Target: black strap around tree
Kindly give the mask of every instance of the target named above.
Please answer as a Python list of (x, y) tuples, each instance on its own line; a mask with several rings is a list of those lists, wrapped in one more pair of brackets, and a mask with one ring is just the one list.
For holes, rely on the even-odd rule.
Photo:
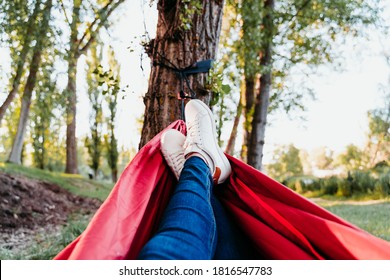
[[(178, 95), (178, 99), (181, 100), (181, 119), (185, 122), (184, 107), (185, 107), (184, 100), (187, 98), (192, 99), (196, 99), (196, 94), (192, 88), (191, 88), (189, 80), (187, 75), (201, 73), (208, 73), (212, 65), (213, 60), (210, 59), (197, 62), (191, 66), (181, 69), (175, 65), (164, 56), (157, 52), (157, 53), (164, 61), (168, 63), (168, 64), (161, 62), (155, 64), (172, 70), (178, 74), (180, 79), (180, 91)], [(190, 92), (190, 95), (187, 95), (184, 90), (184, 81), (186, 85)]]

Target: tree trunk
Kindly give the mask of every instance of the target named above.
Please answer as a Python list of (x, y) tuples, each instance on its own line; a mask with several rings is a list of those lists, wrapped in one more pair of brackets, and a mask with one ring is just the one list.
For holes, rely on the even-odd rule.
[(8, 161), (14, 163), (21, 164), (21, 156), (24, 139), (28, 118), (31, 102), (32, 93), (35, 86), (37, 73), (39, 66), (41, 55), (41, 48), (34, 50), (33, 58), (31, 64), (30, 71), (23, 94), (21, 107), (19, 120), (18, 127), (15, 137), (10, 155)]
[(67, 72), (68, 80), (67, 87), (65, 91), (67, 99), (66, 114), (67, 125), (66, 136), (66, 163), (65, 172), (71, 174), (78, 174), (77, 153), (76, 124), (76, 108), (77, 102), (76, 89), (77, 63), (79, 55), (78, 42), (78, 26), (80, 22), (80, 12), (81, 0), (74, 0), (73, 13), (71, 27), (70, 26), (71, 32), (67, 59), (68, 65), (68, 74)]
[(244, 125), (243, 138), (243, 142), (241, 150), (241, 154), (240, 156), (243, 161), (246, 162), (248, 161), (248, 149), (251, 137), (251, 133), (252, 129), (251, 124), (252, 124), (254, 111), (256, 94), (255, 89), (255, 79), (253, 76), (249, 76), (245, 75), (245, 105), (243, 109), (244, 111)]
[(52, 0), (48, 0), (43, 16), (39, 32), (37, 35), (37, 40), (36, 44), (34, 48), (32, 59), (30, 66), (30, 70), (29, 74), (23, 94), (20, 114), (18, 126), (13, 145), (9, 158), (9, 162), (21, 164), (22, 151), (23, 147), (25, 133), (30, 109), (32, 94), (36, 83), (37, 75), (41, 60), (43, 43), (45, 39), (45, 33), (47, 32), (50, 15), (52, 4)]
[(111, 174), (113, 184), (114, 183), (116, 183), (118, 179), (117, 175), (118, 171), (116, 169), (112, 169)]
[(30, 49), (30, 44), (34, 34), (34, 29), (36, 25), (35, 22), (40, 8), (39, 8), (41, 1), (37, 0), (35, 4), (34, 10), (31, 16), (26, 24), (26, 31), (23, 43), (22, 49), (18, 57), (16, 69), (14, 78), (12, 83), (12, 87), (6, 99), (3, 103), (0, 108), (0, 127), (3, 118), (9, 106), (12, 102), (16, 95), (18, 91), (23, 72), (24, 67), (26, 63), (28, 53)]
[(76, 128), (76, 107), (77, 103), (76, 88), (77, 64), (77, 58), (72, 55), (70, 55), (68, 59), (68, 81), (66, 90), (67, 96), (67, 108), (66, 112), (67, 118), (67, 125), (66, 136), (67, 134), (66, 143), (66, 167), (65, 172), (72, 174), (78, 174), (77, 155), (77, 151)]
[[(180, 14), (185, 10), (182, 6), (182, 1), (166, 1), (160, 0), (158, 3), (158, 21), (156, 38), (149, 43), (146, 50), (152, 61), (154, 66), (151, 70), (148, 88), (148, 90), (144, 98), (145, 108), (144, 121), (139, 148), (143, 147), (147, 142), (168, 125), (181, 117), (180, 101), (177, 100), (177, 94), (180, 90), (180, 80), (178, 75), (173, 70), (157, 64), (161, 62), (169, 65), (168, 61), (172, 63), (179, 68), (185, 68), (200, 60), (211, 59), (215, 58), (221, 29), (223, 0), (217, 0), (209, 1), (203, 0), (203, 5), (200, 13), (196, 13), (188, 16), (188, 20), (191, 24), (189, 30), (184, 31), (182, 22), (180, 20)], [(189, 76), (191, 86), (197, 95), (196, 97), (208, 104), (211, 98), (211, 93), (205, 89), (206, 78), (207, 74), (197, 74)]]
[[(260, 90), (256, 100), (254, 115), (252, 125), (252, 129), (250, 143), (248, 147), (248, 164), (259, 170), (262, 168), (263, 149), (265, 141), (265, 132), (267, 121), (267, 116), (272, 80), (272, 74), (271, 70), (268, 70), (260, 76)], [(274, 25), (273, 20), (274, 0), (266, 0), (264, 6), (266, 12), (263, 23), (265, 34), (265, 38), (262, 49), (263, 49), (262, 56), (260, 62), (261, 67), (264, 69), (272, 69), (272, 42)]]
[(237, 107), (237, 110), (234, 121), (232, 130), (226, 147), (225, 150), (226, 153), (232, 155), (234, 154), (234, 150), (237, 136), (238, 128), (238, 127), (242, 113), (243, 108), (242, 99), (242, 94), (241, 92), (240, 97)]

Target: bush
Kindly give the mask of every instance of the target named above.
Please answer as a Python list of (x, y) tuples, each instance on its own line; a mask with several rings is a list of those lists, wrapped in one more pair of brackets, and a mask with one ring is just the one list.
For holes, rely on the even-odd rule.
[(375, 191), (379, 193), (380, 195), (385, 197), (386, 196), (390, 195), (390, 172), (388, 172), (380, 175), (375, 185)]
[(384, 197), (390, 195), (390, 169), (386, 169), (384, 173), (357, 170), (348, 172), (348, 177), (341, 177), (333, 176), (325, 178), (318, 178), (310, 176), (304, 176), (290, 177), (282, 182), (284, 185), (300, 194), (313, 195), (335, 195), (345, 197), (368, 195), (371, 197), (376, 197), (380, 196)]
[(300, 176), (298, 177), (290, 177), (283, 181), (282, 183), (288, 187), (289, 188), (301, 194), (318, 190), (320, 188), (317, 188), (318, 184), (317, 181), (318, 179), (314, 177), (306, 176)]
[(352, 196), (352, 191), (351, 182), (347, 179), (349, 178), (344, 178), (339, 180), (338, 187), (337, 195), (340, 196), (344, 197), (348, 197)]
[(367, 193), (369, 194), (373, 192), (377, 181), (374, 177), (371, 176), (371, 172), (364, 171), (360, 171), (356, 170), (351, 172), (350, 173), (347, 179), (348, 180), (350, 181), (351, 185), (351, 193), (354, 194), (362, 194)]
[(332, 177), (321, 179), (319, 180), (320, 190), (321, 190), (321, 194), (326, 195), (333, 195), (337, 193), (338, 189), (340, 183), (339, 182), (340, 179), (335, 176), (330, 176)]

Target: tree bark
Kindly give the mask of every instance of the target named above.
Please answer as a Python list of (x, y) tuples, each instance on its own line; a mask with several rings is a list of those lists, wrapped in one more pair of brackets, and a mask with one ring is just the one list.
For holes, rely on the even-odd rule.
[(238, 127), (242, 113), (243, 108), (242, 99), (242, 94), (241, 92), (240, 97), (237, 107), (237, 111), (234, 120), (233, 126), (227, 145), (225, 149), (225, 153), (232, 155), (234, 154), (234, 150), (237, 137)]
[[(200, 60), (211, 59), (215, 58), (221, 29), (223, 0), (217, 0), (209, 1), (203, 0), (203, 5), (201, 13), (192, 15), (190, 19), (191, 25), (189, 30), (185, 31), (182, 30), (179, 13), (183, 11), (181, 5), (181, 1), (166, 1), (160, 0), (158, 3), (158, 20), (156, 37), (147, 46), (146, 50), (154, 65), (151, 70), (148, 88), (148, 90), (144, 98), (145, 109), (144, 120), (139, 148), (143, 146), (159, 132), (172, 122), (180, 118), (181, 114), (180, 103), (177, 99), (177, 94), (180, 90), (180, 80), (178, 75), (172, 70), (158, 64), (162, 62), (166, 64), (169, 61), (179, 68), (185, 68)], [(189, 76), (191, 86), (197, 95), (196, 98), (203, 100), (207, 105), (211, 98), (211, 93), (205, 89), (206, 78), (207, 74), (197, 74)]]
[(30, 48), (30, 44), (33, 38), (36, 19), (40, 9), (41, 0), (37, 0), (35, 4), (34, 10), (26, 25), (26, 31), (23, 43), (23, 46), (17, 61), (17, 64), (15, 73), (15, 77), (13, 78), (12, 87), (7, 97), (3, 103), (0, 108), (0, 125), (8, 107), (9, 107), (16, 95), (19, 89), (21, 79), (23, 74), (23, 70), (26, 63), (27, 58), (27, 54), (29, 53)]
[(111, 174), (112, 182), (115, 183), (116, 183), (118, 179), (117, 175), (118, 171), (114, 169), (111, 170)]
[(37, 40), (36, 44), (34, 48), (32, 59), (30, 66), (30, 70), (29, 74), (23, 94), (18, 127), (14, 140), (11, 152), (8, 161), (14, 163), (21, 164), (21, 161), (23, 145), (27, 122), (28, 120), (31, 102), (32, 94), (36, 83), (37, 75), (41, 60), (42, 52), (43, 41), (45, 40), (45, 33), (47, 32), (50, 15), (52, 4), (52, 0), (48, 0), (43, 16), (39, 31), (37, 35)]
[(15, 136), (11, 152), (8, 161), (17, 164), (21, 164), (21, 156), (24, 139), (28, 118), (31, 102), (32, 93), (35, 86), (37, 73), (39, 67), (39, 63), (41, 55), (41, 49), (37, 50), (37, 48), (34, 52), (29, 74), (24, 91), (22, 99), (18, 128)]
[(70, 27), (71, 31), (69, 49), (67, 58), (68, 66), (68, 73), (67, 71), (68, 81), (67, 86), (65, 91), (67, 99), (66, 114), (67, 127), (66, 134), (66, 162), (65, 173), (78, 174), (77, 153), (76, 124), (76, 108), (77, 102), (76, 89), (77, 63), (79, 55), (79, 51), (78, 46), (79, 42), (77, 37), (78, 35), (78, 26), (80, 22), (80, 12), (81, 0), (74, 0), (72, 22)]
[(255, 78), (252, 76), (245, 75), (245, 100), (243, 110), (244, 120), (243, 127), (244, 125), (243, 136), (243, 142), (241, 150), (241, 154), (240, 156), (243, 161), (246, 162), (248, 161), (248, 149), (251, 137), (252, 125), (254, 111), (256, 94), (255, 87)]
[(66, 136), (67, 134), (66, 143), (66, 167), (65, 172), (67, 173), (74, 174), (78, 173), (77, 156), (77, 151), (76, 128), (76, 107), (77, 103), (76, 88), (77, 62), (77, 58), (71, 54), (68, 58), (68, 81), (66, 90), (67, 96), (67, 108), (66, 112), (67, 118), (67, 127)]
[(248, 164), (261, 171), (262, 165), (263, 151), (265, 140), (265, 132), (267, 121), (267, 116), (272, 80), (272, 42), (274, 25), (273, 20), (274, 0), (266, 0), (264, 6), (265, 10), (265, 14), (263, 22), (264, 29), (266, 34), (262, 49), (263, 49), (262, 56), (260, 62), (260, 64), (263, 69), (268, 69), (260, 76), (260, 90), (256, 100), (254, 115), (252, 125), (252, 129), (250, 143), (248, 147)]

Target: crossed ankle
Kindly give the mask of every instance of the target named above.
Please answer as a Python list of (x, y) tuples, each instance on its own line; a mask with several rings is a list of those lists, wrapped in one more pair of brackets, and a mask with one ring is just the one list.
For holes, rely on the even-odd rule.
[(188, 154), (185, 157), (186, 160), (192, 157), (199, 157), (201, 159), (209, 166), (208, 162), (207, 161), (204, 156), (203, 157), (200, 153), (196, 152), (192, 152)]
[(221, 175), (221, 170), (219, 167), (215, 167), (215, 171), (214, 169), (213, 171), (205, 157), (200, 153), (196, 152), (191, 152), (185, 156), (185, 158), (186, 160), (192, 157), (197, 157), (203, 160), (209, 168), (211, 172), (214, 185), (217, 185), (218, 183), (218, 181)]

